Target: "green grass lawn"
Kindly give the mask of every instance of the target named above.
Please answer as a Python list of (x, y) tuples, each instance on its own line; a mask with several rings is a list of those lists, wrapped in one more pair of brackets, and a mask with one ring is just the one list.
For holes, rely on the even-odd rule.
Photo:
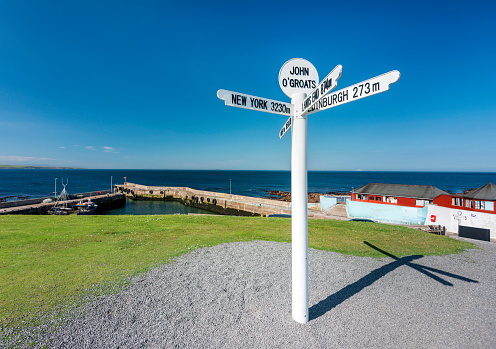
[[(46, 314), (79, 300), (89, 292), (104, 293), (124, 285), (129, 277), (171, 260), (194, 249), (229, 242), (259, 240), (291, 242), (291, 220), (282, 218), (234, 217), (220, 216), (75, 216), (15, 216), (0, 216), (0, 327), (24, 326), (35, 323), (41, 314)], [(466, 242), (398, 226), (360, 222), (325, 220), (309, 220), (309, 247), (358, 256), (385, 257), (380, 252), (365, 245), (366, 241), (389, 253), (399, 257), (411, 255), (438, 255), (458, 253), (475, 246)]]

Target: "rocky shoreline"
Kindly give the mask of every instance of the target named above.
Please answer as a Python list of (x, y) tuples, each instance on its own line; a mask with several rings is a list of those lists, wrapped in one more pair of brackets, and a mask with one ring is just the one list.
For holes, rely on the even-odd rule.
[[(278, 190), (269, 190), (268, 192), (268, 196), (270, 199), (288, 202), (291, 202), (291, 192), (282, 191)], [(313, 193), (308, 193), (308, 203), (319, 203), (320, 201), (320, 196), (323, 195), (344, 195), (349, 196), (349, 193), (317, 193), (311, 192)]]

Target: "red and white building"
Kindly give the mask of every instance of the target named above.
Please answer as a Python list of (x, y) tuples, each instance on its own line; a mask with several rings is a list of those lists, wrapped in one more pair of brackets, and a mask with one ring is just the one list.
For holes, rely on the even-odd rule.
[(460, 236), (473, 237), (483, 240), (496, 239), (496, 185), (489, 183), (482, 187), (471, 191), (465, 194), (444, 194), (437, 197), (433, 200), (433, 205), (429, 205), (427, 215), (426, 224), (432, 224), (444, 226), (451, 232), (457, 232)]
[(437, 197), (444, 194), (449, 195), (448, 193), (430, 185), (414, 185), (396, 184), (374, 183), (371, 183), (356, 189), (351, 192), (351, 201), (357, 201), (388, 205), (420, 208), (432, 202)]
[(370, 183), (351, 192), (351, 199), (347, 202), (348, 216), (355, 218), (363, 218), (376, 220), (382, 222), (410, 224), (442, 225), (450, 232), (457, 233), (461, 236), (485, 240), (496, 239), (496, 185), (489, 183), (480, 188), (471, 191), (465, 194), (450, 194), (433, 186), (374, 183)]
[(425, 223), (427, 215), (427, 206), (432, 203), (437, 196), (448, 193), (429, 185), (413, 185), (397, 184), (375, 183), (370, 183), (351, 191), (351, 198), (347, 203), (348, 215), (353, 218), (371, 219), (377, 221), (388, 223), (410, 224), (421, 225)]

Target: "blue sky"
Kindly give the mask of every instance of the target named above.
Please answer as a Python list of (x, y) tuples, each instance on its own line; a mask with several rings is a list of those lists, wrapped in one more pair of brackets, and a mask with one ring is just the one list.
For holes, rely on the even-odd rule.
[(494, 1), (320, 1), (266, 1), (238, 1), (0, 1), (0, 164), (63, 166), (91, 168), (276, 170), (290, 170), (291, 136), (279, 139), (279, 131), (286, 120), (284, 116), (230, 107), (216, 97), (217, 89), (225, 89), (290, 103), (278, 84), (279, 70), (288, 59), (299, 57), (314, 64), (322, 80), (338, 63), (344, 68), (335, 91), (392, 70), (400, 70), (401, 78), (386, 92), (308, 116), (308, 170), (369, 170), (496, 171), (496, 84), (496, 30)]

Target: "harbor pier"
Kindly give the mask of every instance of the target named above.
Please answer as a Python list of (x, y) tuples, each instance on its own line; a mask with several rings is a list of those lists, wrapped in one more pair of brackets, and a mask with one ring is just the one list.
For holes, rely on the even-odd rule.
[[(58, 203), (52, 198), (38, 198), (36, 199), (32, 199), (7, 202), (0, 202), (0, 214), (23, 214), (44, 215)], [(67, 200), (67, 206), (71, 207), (81, 201), (85, 201), (89, 200), (98, 205), (96, 213), (120, 207), (125, 207), (126, 196), (121, 193), (111, 193), (110, 190), (71, 195), (72, 199)]]
[(249, 216), (266, 216), (276, 214), (286, 214), (291, 215), (291, 208), (289, 202), (268, 199), (264, 198), (252, 197), (223, 193), (198, 190), (186, 187), (148, 186), (131, 183), (127, 183), (120, 185), (114, 185), (114, 193), (123, 193), (128, 198), (136, 200), (152, 200), (177, 201), (189, 206), (202, 209), (224, 215)]

